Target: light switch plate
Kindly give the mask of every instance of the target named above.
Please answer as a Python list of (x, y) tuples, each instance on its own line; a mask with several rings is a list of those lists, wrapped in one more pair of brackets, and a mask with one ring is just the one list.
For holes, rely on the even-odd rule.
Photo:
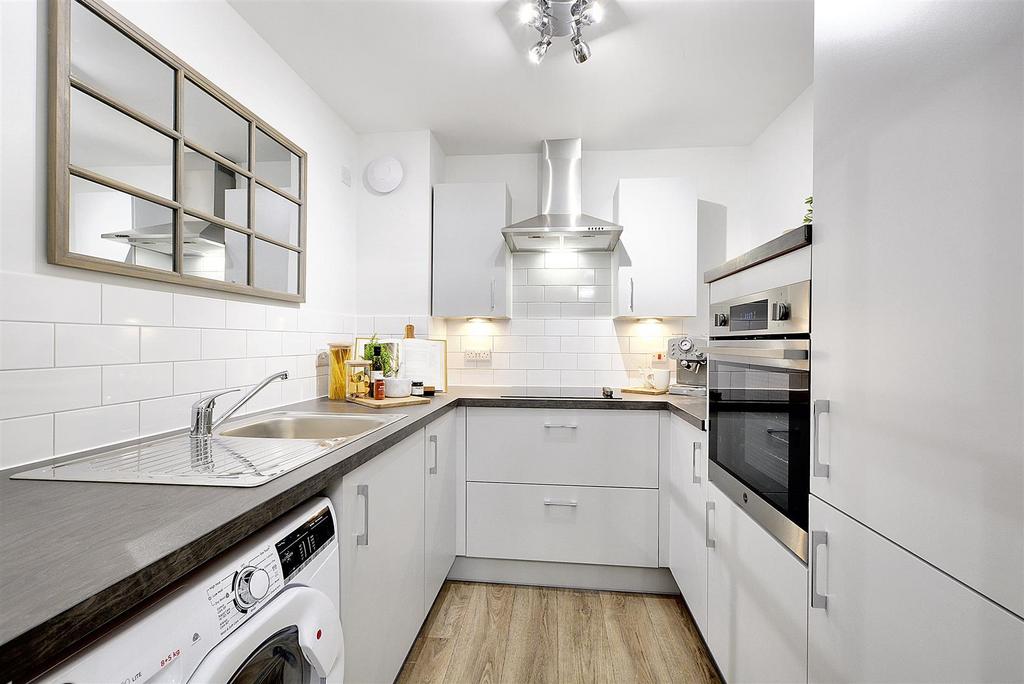
[(466, 350), (464, 353), (464, 359), (467, 361), (491, 361), (491, 350)]

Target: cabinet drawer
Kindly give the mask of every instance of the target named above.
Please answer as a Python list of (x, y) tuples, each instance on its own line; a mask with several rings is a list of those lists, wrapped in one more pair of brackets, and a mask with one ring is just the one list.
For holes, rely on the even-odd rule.
[(658, 491), (649, 489), (507, 484), (469, 482), (467, 486), (467, 555), (481, 557), (651, 567), (658, 566)]
[(467, 479), (472, 481), (658, 488), (659, 412), (642, 410), (469, 408), (467, 416)]

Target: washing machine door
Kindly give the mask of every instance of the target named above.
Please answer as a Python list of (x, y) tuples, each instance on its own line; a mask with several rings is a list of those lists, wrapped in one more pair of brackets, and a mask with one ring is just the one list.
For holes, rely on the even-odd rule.
[(190, 684), (206, 684), (225, 682), (232, 684), (342, 684), (344, 667), (343, 637), (338, 608), (323, 592), (307, 587), (296, 586), (287, 588), (251, 617), (208, 653), (189, 679)]

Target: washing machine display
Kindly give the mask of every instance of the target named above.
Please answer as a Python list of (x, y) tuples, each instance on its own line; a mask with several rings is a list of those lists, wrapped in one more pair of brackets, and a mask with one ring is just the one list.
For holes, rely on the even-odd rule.
[(325, 508), (301, 526), (276, 543), (276, 549), (286, 582), (290, 579), (308, 564), (323, 548), (335, 539), (335, 528), (332, 515), (329, 508)]

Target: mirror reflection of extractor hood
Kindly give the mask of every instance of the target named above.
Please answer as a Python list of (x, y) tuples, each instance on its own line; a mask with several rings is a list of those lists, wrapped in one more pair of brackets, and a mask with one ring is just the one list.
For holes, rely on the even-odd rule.
[(540, 252), (558, 250), (604, 252), (614, 250), (623, 228), (611, 222), (593, 217), (582, 213), (582, 150), (581, 139), (543, 140), (539, 174), (539, 214), (531, 218), (502, 228), (503, 236), (511, 252)]

